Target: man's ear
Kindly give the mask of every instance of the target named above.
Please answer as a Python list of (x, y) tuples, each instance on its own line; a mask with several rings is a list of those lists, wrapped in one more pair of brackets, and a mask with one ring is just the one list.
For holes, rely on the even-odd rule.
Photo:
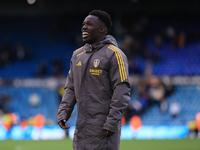
[(100, 33), (103, 34), (104, 34), (106, 30), (105, 29), (104, 27), (101, 27), (99, 30)]

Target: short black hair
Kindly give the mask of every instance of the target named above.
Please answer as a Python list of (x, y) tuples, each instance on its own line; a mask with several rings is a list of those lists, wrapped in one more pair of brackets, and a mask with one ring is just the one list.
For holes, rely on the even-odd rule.
[(100, 10), (94, 10), (90, 12), (89, 15), (92, 15), (97, 17), (104, 23), (108, 30), (111, 28), (112, 24), (111, 18), (109, 14), (107, 12)]

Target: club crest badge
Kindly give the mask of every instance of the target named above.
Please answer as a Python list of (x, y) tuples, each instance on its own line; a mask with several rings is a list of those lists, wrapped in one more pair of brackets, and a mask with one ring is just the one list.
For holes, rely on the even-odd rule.
[(99, 65), (100, 61), (99, 59), (95, 59), (93, 64), (95, 68)]

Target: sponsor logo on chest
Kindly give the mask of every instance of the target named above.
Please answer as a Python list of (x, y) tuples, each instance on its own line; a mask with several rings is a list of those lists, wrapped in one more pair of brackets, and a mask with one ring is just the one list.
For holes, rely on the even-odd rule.
[(95, 59), (93, 63), (93, 64), (95, 68), (98, 67), (98, 66), (100, 62), (100, 60), (99, 59)]
[[(92, 75), (100, 75), (102, 72), (102, 70), (98, 69), (91, 69), (89, 70)], [(100, 62), (100, 60), (99, 59), (95, 59), (93, 62), (93, 66), (96, 68), (99, 66)]]

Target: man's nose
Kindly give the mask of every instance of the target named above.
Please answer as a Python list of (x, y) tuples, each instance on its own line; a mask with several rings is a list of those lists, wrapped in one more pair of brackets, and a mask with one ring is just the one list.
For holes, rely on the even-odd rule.
[(87, 25), (83, 25), (82, 27), (82, 31), (83, 30), (87, 29)]

